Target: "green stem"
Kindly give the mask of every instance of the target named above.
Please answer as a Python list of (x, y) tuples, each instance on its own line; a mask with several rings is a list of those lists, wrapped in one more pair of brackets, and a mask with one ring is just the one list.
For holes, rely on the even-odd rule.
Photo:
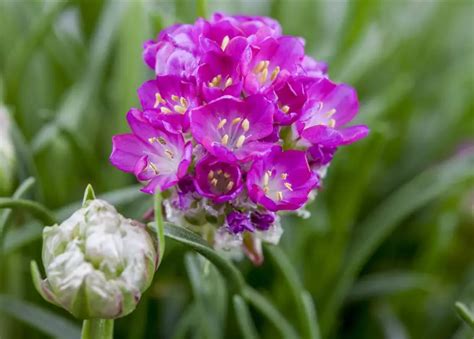
[(83, 323), (81, 339), (113, 339), (113, 334), (114, 320), (94, 319), (90, 319), (88, 320), (84, 320)]
[(154, 196), (154, 210), (155, 226), (157, 234), (159, 259), (158, 257), (158, 266), (161, 262), (164, 254), (165, 249), (165, 245), (164, 224), (162, 212), (162, 197), (160, 193), (156, 193)]
[(47, 225), (52, 225), (56, 223), (56, 219), (52, 212), (42, 205), (36, 202), (30, 200), (22, 199), (0, 198), (0, 209), (4, 208), (8, 208), (17, 209), (15, 208), (25, 209), (32, 213), (33, 215)]

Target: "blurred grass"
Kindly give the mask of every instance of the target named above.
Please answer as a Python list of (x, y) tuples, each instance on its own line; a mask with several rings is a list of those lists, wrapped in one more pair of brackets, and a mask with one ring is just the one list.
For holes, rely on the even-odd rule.
[[(349, 1), (198, 1), (185, 0), (167, 1), (5, 1), (0, 2), (0, 64), (1, 102), (9, 108), (15, 123), (14, 138), (19, 159), (17, 188), (30, 175), (36, 179), (36, 185), (21, 197), (41, 201), (63, 219), (80, 199), (86, 183), (92, 183), (98, 194), (122, 188), (108, 195), (128, 217), (140, 217), (153, 201), (137, 192), (133, 180), (108, 164), (112, 135), (126, 130), (124, 115), (129, 107), (137, 104), (136, 87), (152, 75), (140, 60), (142, 41), (152, 37), (163, 27), (178, 21), (191, 23), (198, 14), (220, 10), (230, 13), (270, 15), (282, 22), (285, 33), (304, 36), (309, 54), (329, 62), (331, 78), (356, 86), (362, 104), (358, 120), (371, 126), (371, 135), (361, 143), (339, 150), (323, 189), (311, 207), (311, 219), (286, 218), (282, 247), (295, 271), (315, 303), (323, 338), (472, 338), (472, 333), (456, 314), (454, 303), (459, 300), (474, 307), (474, 167), (466, 152), (456, 157), (463, 145), (474, 143), (474, 23), (474, 1), (396, 1), (369, 0)], [(201, 338), (238, 337), (255, 334), (246, 317), (248, 311), (261, 338), (275, 338), (275, 329), (264, 317), (238, 300), (227, 300), (227, 287), (215, 270), (199, 257), (186, 255), (183, 246), (170, 242), (154, 284), (135, 313), (116, 322), (116, 338), (187, 337), (190, 333)], [(33, 304), (66, 319), (68, 314), (43, 302), (33, 289), (28, 269), (30, 259), (40, 259), (40, 226), (25, 213), (14, 210), (5, 240), (4, 252), (0, 258), (0, 294), (14, 299), (17, 306)], [(292, 324), (298, 324), (291, 282), (280, 278), (278, 268), (268, 259), (262, 268), (254, 268), (247, 262), (238, 264), (248, 282), (275, 303)], [(41, 325), (0, 309), (0, 338), (42, 338), (61, 328), (50, 323), (51, 333)], [(248, 330), (242, 335), (233, 313), (238, 311)], [(210, 285), (221, 292), (210, 295)]]

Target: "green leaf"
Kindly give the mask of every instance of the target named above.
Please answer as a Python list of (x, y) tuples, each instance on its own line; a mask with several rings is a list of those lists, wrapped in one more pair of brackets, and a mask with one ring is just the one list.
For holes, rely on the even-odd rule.
[(467, 325), (469, 325), (471, 329), (474, 329), (474, 313), (464, 304), (460, 302), (456, 302), (455, 305), (456, 310), (459, 316), (465, 321)]
[(324, 311), (322, 323), (327, 331), (332, 327), (340, 308), (351, 287), (352, 283), (364, 264), (370, 256), (399, 224), (406, 217), (420, 208), (449, 191), (452, 187), (474, 177), (474, 156), (455, 157), (439, 165), (426, 170), (404, 185), (385, 200), (368, 216), (356, 230), (356, 237), (347, 253), (346, 262), (343, 266), (343, 270), (339, 275), (327, 306)]
[(293, 339), (300, 338), (293, 327), (286, 319), (273, 305), (270, 301), (252, 288), (247, 286), (244, 290), (242, 295), (245, 300), (250, 304), (255, 307), (258, 311), (268, 319), (279, 332), (281, 334), (281, 338), (289, 339)]
[(283, 276), (291, 295), (292, 301), (296, 309), (296, 311), (299, 321), (300, 328), (303, 338), (309, 338), (314, 339), (316, 334), (311, 325), (318, 321), (313, 317), (311, 313), (316, 313), (313, 311), (308, 313), (309, 310), (305, 304), (302, 295), (303, 287), (298, 278), (298, 274), (280, 247), (270, 245), (265, 247), (272, 260), (276, 265), (279, 271)]
[(246, 303), (244, 299), (238, 295), (233, 295), (233, 305), (235, 312), (237, 322), (239, 325), (239, 329), (241, 330), (242, 338), (247, 339), (255, 339), (259, 338), (257, 331), (251, 317), (250, 312)]
[(0, 209), (5, 208), (18, 209), (27, 210), (33, 215), (40, 220), (46, 225), (52, 225), (56, 223), (56, 219), (53, 212), (48, 210), (47, 208), (40, 204), (31, 200), (21, 199), (4, 198), (0, 198)]
[(10, 316), (29, 325), (50, 336), (57, 338), (71, 339), (80, 338), (80, 329), (72, 322), (50, 311), (33, 304), (4, 295), (0, 295), (0, 312)]
[[(0, 213), (0, 253), (3, 246), (3, 242), (5, 235), (8, 230), (8, 225), (11, 219), (12, 215), (12, 210), (5, 210), (3, 214)], [(32, 188), (35, 182), (35, 178), (30, 177), (22, 182), (22, 183), (13, 194), (12, 198), (16, 199), (21, 198)]]
[(376, 273), (365, 276), (355, 283), (348, 295), (348, 301), (357, 301), (369, 298), (384, 296), (389, 296), (396, 293), (415, 289), (427, 291), (433, 286), (433, 280), (429, 275), (411, 272), (384, 272), (382, 273)]

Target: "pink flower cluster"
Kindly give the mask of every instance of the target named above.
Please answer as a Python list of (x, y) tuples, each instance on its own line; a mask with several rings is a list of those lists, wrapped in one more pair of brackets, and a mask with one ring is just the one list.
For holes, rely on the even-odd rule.
[(156, 39), (145, 42), (143, 55), (145, 63), (154, 70), (156, 77), (144, 83), (138, 90), (141, 109), (133, 108), (126, 114), (132, 133), (113, 136), (113, 149), (110, 159), (113, 165), (125, 172), (133, 173), (139, 181), (146, 183), (142, 190), (147, 193), (166, 191), (167, 216), (172, 221), (193, 225), (213, 225), (210, 240), (217, 244), (241, 246), (247, 239), (275, 239), (277, 223), (276, 211), (300, 209), (307, 203), (311, 192), (320, 186), (323, 174), (337, 149), (365, 137), (369, 131), (365, 125), (346, 126), (358, 113), (358, 101), (356, 91), (348, 85), (334, 83), (328, 78), (326, 65), (305, 55), (303, 38), (283, 35), (279, 23), (267, 17), (229, 16), (217, 13), (209, 21), (200, 18), (193, 24), (177, 24), (162, 31)]

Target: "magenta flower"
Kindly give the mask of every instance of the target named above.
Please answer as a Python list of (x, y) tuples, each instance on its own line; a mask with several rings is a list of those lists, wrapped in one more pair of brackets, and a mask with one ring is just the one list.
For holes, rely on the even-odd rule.
[(190, 142), (185, 143), (183, 137), (180, 133), (176, 133), (164, 123), (152, 126), (143, 116), (142, 112), (132, 108), (127, 115), (127, 119), (130, 127), (133, 133), (129, 134), (117, 135), (113, 137), (113, 149), (110, 158), (111, 163), (122, 171), (135, 174), (138, 180), (147, 182), (147, 185), (141, 191), (151, 194), (158, 190), (163, 191), (176, 184), (180, 178), (185, 175), (191, 162), (192, 145)]
[(144, 113), (144, 117), (153, 123), (158, 123), (162, 120), (169, 122), (174, 127), (178, 130), (182, 130), (186, 131), (189, 127), (189, 114), (190, 110), (198, 105), (197, 91), (194, 84), (177, 76), (170, 75), (168, 76), (159, 76), (154, 80), (150, 80), (141, 85), (138, 90), (138, 94)]
[(223, 161), (231, 162), (244, 161), (259, 157), (268, 152), (270, 144), (258, 141), (271, 134), (273, 130), (273, 105), (266, 99), (263, 96), (255, 95), (242, 100), (227, 96), (218, 99), (196, 109), (191, 112), (191, 130), (195, 139), (201, 144), (213, 155)]
[(304, 46), (301, 40), (293, 37), (284, 36), (277, 39), (273, 38), (268, 38), (261, 42), (256, 50), (255, 54), (249, 66), (249, 71), (245, 78), (244, 87), (245, 92), (252, 94), (259, 92), (264, 92), (271, 88), (271, 86), (277, 84), (281, 81), (285, 80), (290, 75), (297, 70), (297, 66), (302, 60), (304, 56)]
[(273, 99), (276, 103), (275, 115), (274, 116), (275, 123), (282, 125), (290, 125), (294, 122), (301, 116), (303, 107), (307, 99), (304, 82), (298, 77), (291, 77), (277, 87), (276, 85), (272, 95)]
[(167, 75), (169, 74), (187, 77), (193, 75), (198, 63), (198, 41), (200, 34), (199, 28), (193, 25), (181, 24), (177, 24), (168, 28), (161, 32), (156, 41), (152, 40), (147, 41), (144, 45), (143, 58), (146, 64), (155, 71), (156, 75)]
[(127, 116), (132, 133), (114, 136), (110, 161), (119, 169), (133, 174), (146, 185), (142, 190), (146, 192), (165, 191), (163, 205), (167, 220), (202, 233), (203, 238), (212, 239), (215, 248), (228, 250), (237, 248), (257, 264), (262, 261), (261, 242), (278, 243), (282, 232), (278, 211), (296, 211), (303, 214), (305, 205), (315, 196), (312, 191), (320, 188), (324, 177), (338, 148), (354, 142), (369, 134), (366, 125), (349, 126), (358, 113), (359, 105), (356, 91), (348, 85), (332, 83), (328, 75), (328, 65), (305, 54), (303, 38), (284, 35), (278, 22), (268, 17), (216, 14), (208, 20), (199, 17), (194, 24), (176, 24), (163, 30), (155, 39), (144, 43), (143, 60), (155, 73), (154, 79), (144, 82), (137, 91), (143, 111), (132, 109)]
[(309, 192), (317, 186), (318, 180), (317, 176), (311, 171), (304, 151), (292, 150), (282, 151), (280, 147), (274, 147), (267, 156), (254, 162), (247, 176), (247, 187), (250, 198), (270, 211), (287, 210), (294, 210), (299, 208), (307, 201)]
[(254, 228), (251, 222), (250, 218), (248, 214), (237, 211), (232, 211), (227, 215), (226, 220), (226, 225), (228, 230), (232, 233), (236, 234), (241, 233), (245, 231), (253, 232)]
[(223, 162), (211, 156), (206, 156), (199, 161), (196, 165), (194, 182), (196, 189), (200, 194), (200, 195), (211, 199), (216, 203), (221, 203), (232, 200), (242, 191), (242, 178), (240, 168), (236, 165)]
[(354, 118), (358, 111), (359, 107), (357, 95), (354, 89), (347, 85), (343, 84), (338, 85), (325, 78), (317, 78), (307, 91), (308, 100), (303, 107), (303, 114), (296, 124), (296, 128), (301, 138), (313, 145), (322, 145), (328, 147), (337, 147), (341, 145), (347, 145), (367, 136), (368, 132), (368, 128), (364, 125), (343, 127)]

